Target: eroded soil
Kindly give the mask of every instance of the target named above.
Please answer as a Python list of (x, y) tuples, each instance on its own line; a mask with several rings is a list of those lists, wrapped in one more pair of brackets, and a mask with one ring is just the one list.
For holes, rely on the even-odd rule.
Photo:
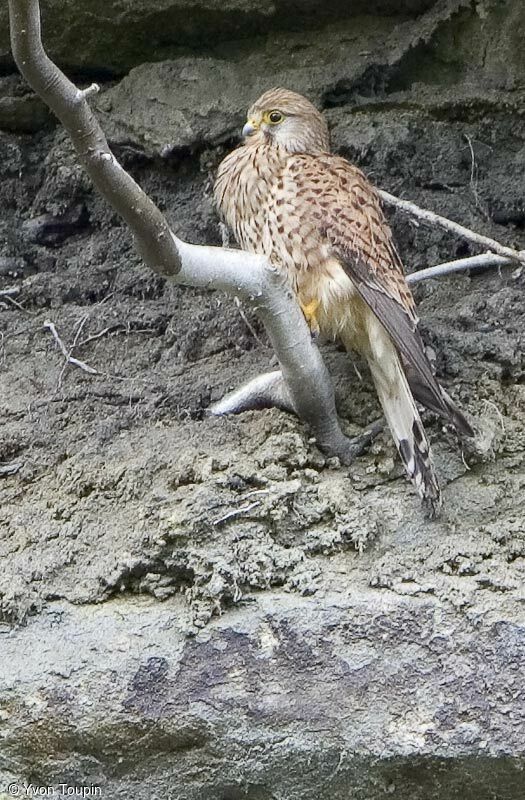
[[(425, 337), (434, 350), (438, 374), (458, 401), (481, 421), (484, 456), (468, 469), (455, 437), (428, 416), (438, 468), (445, 487), (446, 509), (440, 522), (426, 522), (386, 434), (350, 469), (326, 462), (299, 421), (281, 412), (269, 411), (218, 420), (205, 415), (210, 402), (272, 363), (272, 354), (258, 320), (226, 296), (170, 286), (140, 265), (126, 231), (88, 185), (61, 130), (48, 128), (35, 136), (1, 135), (2, 288), (16, 287), (18, 293), (0, 298), (2, 415), (5, 421), (0, 435), (1, 551), (5, 563), (0, 582), (3, 618), (19, 620), (59, 597), (78, 603), (98, 602), (118, 592), (148, 593), (159, 599), (184, 591), (197, 623), (271, 585), (309, 594), (338, 579), (408, 593), (433, 593), (453, 604), (468, 604), (483, 591), (489, 605), (519, 598), (524, 569), (525, 427), (523, 276), (514, 270), (427, 282), (416, 289)], [(454, 122), (437, 120), (434, 110), (363, 109), (358, 115), (339, 103), (328, 111), (336, 148), (361, 165), (376, 183), (516, 246), (522, 245), (525, 127), (512, 116), (488, 111)], [(119, 148), (120, 158), (166, 212), (179, 235), (195, 242), (220, 243), (220, 234), (210, 198), (210, 171), (224, 149), (179, 153), (165, 159), (148, 159), (130, 148)], [(336, 385), (340, 412), (349, 433), (357, 432), (379, 413), (367, 371), (330, 343), (323, 346)], [(470, 253), (469, 245), (395, 215), (392, 221), (409, 270)], [(51, 321), (68, 350), (93, 372), (66, 364), (48, 326)]]

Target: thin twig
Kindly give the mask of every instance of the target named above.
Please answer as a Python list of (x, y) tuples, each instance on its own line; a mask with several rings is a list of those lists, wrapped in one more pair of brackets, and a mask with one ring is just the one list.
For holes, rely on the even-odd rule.
[(497, 405), (492, 401), (485, 399), (484, 402), (485, 406), (489, 406), (495, 410), (503, 432), (505, 435), (506, 431), (504, 416), (501, 411)]
[(267, 344), (263, 342), (248, 319), (242, 307), (242, 304), (239, 298), (234, 298), (235, 304), (243, 321), (250, 332), (256, 341), (263, 347), (268, 348)]
[(11, 295), (11, 293), (7, 293), (3, 295), (2, 294), (1, 298), (16, 307), (21, 311), (27, 315), (32, 316), (35, 312), (31, 312), (27, 309)]
[[(51, 320), (45, 320), (43, 327), (50, 331), (61, 352), (65, 359), (66, 363), (62, 369), (59, 378), (59, 386), (65, 367), (69, 364), (73, 365), (90, 374), (98, 374), (98, 371), (84, 362), (76, 358), (71, 355), (72, 349), (68, 350), (58, 333), (56, 326)], [(77, 332), (77, 337), (82, 328), (86, 318), (84, 318)]]
[(467, 142), (470, 151), (471, 161), (470, 182), (476, 201), (478, 200), (477, 195), (477, 191), (475, 183), (476, 165), (475, 159), (475, 155), (471, 139), (469, 135), (465, 133), (464, 136)]
[(114, 332), (121, 330), (125, 330), (125, 327), (122, 325), (114, 325), (106, 327), (97, 333), (89, 336), (76, 344), (77, 347), (81, 347), (106, 335), (107, 333)]
[(521, 264), (525, 264), (525, 251), (519, 251), (506, 246), (491, 238), (477, 233), (466, 227), (426, 209), (424, 209), (409, 201), (400, 199), (383, 190), (378, 190), (378, 194), (386, 204), (393, 206), (431, 225), (436, 225), (462, 238), (473, 242), (484, 248)]
[(431, 278), (443, 277), (447, 275), (472, 269), (485, 269), (493, 267), (512, 266), (516, 263), (514, 259), (489, 253), (486, 253), (478, 255), (443, 263), (406, 275), (407, 283), (413, 284)]
[(0, 464), (0, 477), (9, 476), (14, 475), (21, 470), (23, 466), (23, 462), (13, 462), (6, 464)]
[(70, 354), (76, 345), (77, 346), (80, 335), (89, 317), (89, 313), (83, 317), (81, 319), (77, 327), (73, 343), (71, 347)]
[(464, 135), (469, 147), (471, 160), (470, 181), (470, 185), (472, 193), (473, 194), (476, 206), (482, 213), (484, 213), (480, 203), (477, 187), (477, 168), (474, 149), (471, 138), (466, 132)]
[(261, 505), (261, 501), (257, 501), (246, 505), (237, 509), (233, 509), (221, 517), (213, 521), (213, 525), (216, 526), (230, 519), (249, 512), (259, 505)]
[[(89, 315), (85, 315), (79, 322), (72, 345), (68, 352), (68, 356), (60, 372), (58, 380), (58, 387), (62, 385), (62, 380), (68, 364), (72, 363), (88, 372), (91, 368), (83, 362), (78, 362), (78, 360), (72, 356), (73, 351), (78, 342), (79, 336), (89, 317)], [(84, 367), (80, 367), (80, 364), (84, 364)]]

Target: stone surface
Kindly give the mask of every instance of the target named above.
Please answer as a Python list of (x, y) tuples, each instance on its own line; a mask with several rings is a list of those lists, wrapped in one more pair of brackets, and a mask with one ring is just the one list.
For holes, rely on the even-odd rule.
[[(486, 454), (468, 467), (452, 434), (427, 418), (445, 494), (446, 509), (440, 521), (426, 523), (386, 434), (349, 470), (325, 461), (300, 423), (277, 410), (214, 420), (204, 415), (211, 401), (271, 364), (272, 354), (258, 320), (223, 296), (171, 287), (142, 267), (120, 222), (91, 189), (65, 136), (14, 74), (5, 74), (0, 83), (0, 290), (16, 288), (17, 294), (0, 296), (0, 618), (0, 794), (10, 781), (100, 784), (105, 797), (192, 800), (370, 800), (395, 796), (403, 800), (521, 800), (524, 795), (525, 541), (525, 309), (522, 274), (513, 270), (428, 282), (416, 290), (425, 337), (435, 353), (438, 373), (453, 395), (480, 420)], [(199, 4), (135, 4), (94, 8), (109, 24), (93, 38), (77, 3), (78, 26), (51, 24), (51, 47), (80, 72), (80, 82), (111, 74), (96, 102), (117, 154), (187, 240), (217, 244), (221, 238), (210, 197), (213, 166), (234, 142), (247, 105), (268, 80), (308, 92), (326, 111), (335, 149), (359, 164), (377, 184), (522, 249), (525, 245), (525, 138), (521, 3), (446, 3), (389, 4), (388, 19), (355, 4), (351, 21), (342, 4), (326, 3), (317, 23), (312, 2), (295, 28), (283, 4)], [(345, 427), (353, 434), (377, 416), (377, 401), (365, 369), (331, 344), (323, 345)], [(390, 217), (408, 270), (472, 253), (465, 243), (394, 214)], [(44, 324), (51, 319), (74, 354), (97, 369), (97, 376), (68, 367)], [(176, 47), (167, 21), (184, 10), (190, 50)], [(169, 32), (166, 47), (146, 56), (137, 39), (154, 29)], [(114, 70), (136, 67), (117, 83)]]
[(11, 75), (0, 79), (0, 130), (28, 133), (39, 130), (51, 121), (51, 114), (42, 101), (34, 95), (19, 76)]
[[(70, 785), (99, 786), (105, 798), (148, 800), (170, 796), (182, 800), (224, 800), (228, 798), (315, 800), (321, 796), (336, 800), (380, 798), (520, 798), (525, 787), (523, 758), (513, 758), (523, 747), (525, 688), (523, 684), (523, 627), (508, 622), (507, 614), (495, 606), (482, 617), (455, 612), (430, 597), (402, 598), (390, 592), (362, 592), (350, 586), (344, 592), (327, 590), (319, 600), (274, 592), (227, 614), (191, 639), (184, 635), (189, 613), (180, 599), (162, 604), (128, 597), (124, 614), (121, 601), (79, 608), (57, 603), (14, 637), (4, 631), (0, 686), (4, 727), (2, 760), (17, 767), (5, 780), (17, 780), (21, 772), (43, 787), (57, 783), (57, 774)], [(17, 668), (17, 687), (12, 684), (12, 666)]]
[[(416, 15), (432, 7), (434, 0), (355, 0), (350, 4), (345, 0), (326, 0), (321, 4), (316, 0), (110, 0), (89, 0), (80, 4), (75, 0), (43, 0), (42, 5), (42, 20), (48, 47), (54, 58), (71, 67), (100, 71), (119, 72), (146, 61), (159, 61), (171, 57), (179, 51), (191, 49), (209, 50), (218, 43), (259, 36), (281, 30), (315, 29), (330, 21), (368, 14), (391, 17)], [(8, 30), (7, 3), (0, 10), (0, 62), (10, 62)]]
[(393, 22), (389, 17), (362, 17), (358, 26), (350, 19), (329, 25), (321, 30), (277, 33), (258, 42), (256, 47), (247, 47), (245, 41), (217, 48), (215, 56), (191, 57), (186, 56), (156, 64), (144, 64), (134, 69), (118, 84), (103, 94), (96, 106), (103, 115), (105, 129), (113, 142), (140, 145), (148, 154), (165, 153), (172, 149), (213, 145), (239, 135), (249, 106), (265, 90), (274, 85), (290, 86), (319, 103), (328, 95), (342, 90), (342, 75), (347, 86), (356, 84), (372, 69), (390, 69), (403, 59), (423, 34), (430, 36), (448, 14), (432, 9), (424, 17)]

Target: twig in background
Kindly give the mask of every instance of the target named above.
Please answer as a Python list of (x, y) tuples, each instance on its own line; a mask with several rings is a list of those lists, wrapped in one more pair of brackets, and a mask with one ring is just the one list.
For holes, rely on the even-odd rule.
[(13, 462), (6, 464), (0, 464), (0, 477), (4, 477), (13, 475), (17, 473), (23, 466), (23, 462)]
[(243, 514), (247, 513), (260, 505), (261, 505), (261, 501), (255, 501), (255, 502), (248, 504), (237, 509), (234, 509), (225, 514), (221, 517), (213, 521), (213, 525), (216, 526), (223, 523), (228, 520)]
[(60, 337), (55, 325), (52, 321), (48, 320), (45, 321), (43, 327), (50, 331), (61, 352), (64, 357), (66, 362), (62, 368), (58, 381), (58, 386), (60, 386), (63, 374), (66, 367), (69, 364), (73, 365), (90, 374), (98, 374), (98, 371), (84, 362), (76, 358), (71, 355), (73, 349), (87, 318), (86, 316), (81, 322), (77, 330), (77, 333), (72, 347), (69, 351), (68, 349)]
[(429, 224), (438, 226), (462, 238), (472, 242), (494, 253), (525, 265), (525, 251), (518, 251), (506, 246), (491, 238), (477, 233), (466, 227), (426, 209), (424, 209), (409, 201), (401, 199), (383, 190), (378, 190), (379, 197), (388, 205), (398, 208), (408, 214)]
[(14, 295), (18, 294), (20, 290), (19, 287), (12, 287), (4, 290), (0, 290), (0, 300), (4, 300), (13, 305), (26, 314), (31, 316), (33, 313), (28, 310), (20, 303), (14, 299)]
[(112, 326), (108, 326), (103, 329), (97, 333), (89, 336), (82, 340), (77, 342), (76, 346), (80, 347), (85, 345), (102, 337), (111, 332), (121, 331), (127, 329), (122, 325), (114, 325)]
[[(494, 267), (511, 266), (515, 266), (516, 260), (503, 256), (496, 255), (493, 253), (482, 254), (439, 264), (410, 274), (406, 276), (407, 282), (413, 284), (431, 278), (435, 278), (459, 272), (463, 272), (472, 269), (485, 269)], [(521, 266), (517, 269), (521, 270)]]
[(248, 319), (242, 307), (242, 304), (239, 298), (234, 298), (234, 302), (244, 323), (256, 341), (264, 348), (268, 348), (267, 344), (263, 342)]

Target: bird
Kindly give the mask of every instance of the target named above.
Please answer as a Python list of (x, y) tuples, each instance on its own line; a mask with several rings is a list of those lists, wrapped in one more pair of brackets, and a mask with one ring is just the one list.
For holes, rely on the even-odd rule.
[(376, 189), (360, 169), (330, 149), (329, 127), (323, 115), (306, 97), (285, 88), (274, 88), (264, 92), (249, 109), (240, 145), (227, 155), (219, 165), (214, 186), (216, 208), (242, 249), (266, 256), (270, 263), (285, 275), (296, 296), (313, 334), (340, 340), (348, 351), (358, 351), (367, 361), (382, 409), (407, 475), (432, 516), (437, 516), (441, 506), (441, 492), (428, 440), (416, 402), (432, 410), (454, 426), (460, 436), (474, 436), (472, 426), (435, 377), (421, 337), (415, 303)]

